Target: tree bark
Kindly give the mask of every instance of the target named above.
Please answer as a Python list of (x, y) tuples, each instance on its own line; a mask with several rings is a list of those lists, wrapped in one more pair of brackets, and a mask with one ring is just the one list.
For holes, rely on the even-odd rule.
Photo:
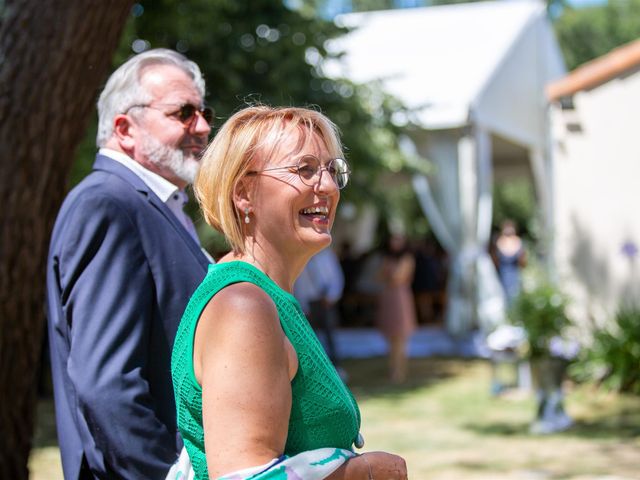
[(107, 73), (133, 0), (0, 0), (0, 433), (0, 478), (28, 479), (27, 464), (34, 422), (36, 402), (35, 388), (39, 357), (45, 323), (43, 310), (46, 253), (53, 221), (65, 193), (67, 180), (76, 147), (82, 137), (100, 85)]

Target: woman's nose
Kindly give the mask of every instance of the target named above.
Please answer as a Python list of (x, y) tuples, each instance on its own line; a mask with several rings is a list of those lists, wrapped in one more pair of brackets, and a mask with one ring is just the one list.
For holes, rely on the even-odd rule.
[(321, 191), (330, 191), (328, 192), (338, 191), (338, 187), (333, 177), (330, 173), (328, 165), (319, 167), (316, 175), (318, 178), (316, 184), (316, 188)]

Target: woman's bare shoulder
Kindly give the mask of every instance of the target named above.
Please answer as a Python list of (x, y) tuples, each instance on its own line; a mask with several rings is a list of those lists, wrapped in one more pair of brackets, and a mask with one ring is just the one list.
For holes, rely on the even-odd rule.
[(269, 333), (273, 335), (280, 333), (279, 317), (275, 304), (266, 292), (256, 285), (245, 282), (241, 282), (226, 287), (216, 294), (207, 305), (202, 313), (201, 322), (210, 327), (213, 334), (230, 334), (234, 331), (243, 331), (247, 329), (259, 335)]
[(234, 313), (272, 313), (277, 314), (274, 302), (264, 290), (258, 286), (254, 284), (246, 282), (241, 282), (227, 286), (216, 294), (207, 306), (218, 311), (218, 313), (223, 314), (227, 311)]
[[(217, 293), (204, 309), (196, 330), (194, 350), (194, 368), (196, 377), (200, 382), (204, 365), (216, 359), (223, 359), (227, 362), (242, 364), (253, 360), (261, 363), (265, 360), (274, 361), (282, 355), (284, 334), (280, 325), (277, 309), (269, 296), (257, 286), (249, 283), (238, 283), (229, 286)], [(236, 355), (239, 351), (250, 352), (250, 354)], [(253, 371), (261, 370), (254, 366)]]

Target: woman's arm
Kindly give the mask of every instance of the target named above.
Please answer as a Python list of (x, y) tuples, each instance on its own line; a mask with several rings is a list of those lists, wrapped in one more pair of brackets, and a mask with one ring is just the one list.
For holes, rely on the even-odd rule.
[(196, 331), (194, 349), (194, 371), (203, 391), (202, 405), (205, 446), (209, 476), (216, 478), (226, 473), (262, 464), (282, 455), (286, 441), (291, 403), (291, 391), (290, 382), (297, 370), (297, 358), (294, 350), (282, 331), (275, 305), (265, 292), (253, 284), (240, 283), (229, 286), (214, 296), (203, 312)]

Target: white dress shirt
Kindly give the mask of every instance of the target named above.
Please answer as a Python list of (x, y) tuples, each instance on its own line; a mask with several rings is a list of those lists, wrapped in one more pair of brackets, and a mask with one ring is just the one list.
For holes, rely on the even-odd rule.
[(188, 200), (187, 194), (172, 183), (161, 176), (145, 168), (125, 154), (118, 151), (106, 148), (99, 148), (99, 154), (106, 156), (121, 164), (130, 170), (140, 178), (172, 212), (199, 245), (199, 240), (193, 223), (183, 210), (184, 206)]

